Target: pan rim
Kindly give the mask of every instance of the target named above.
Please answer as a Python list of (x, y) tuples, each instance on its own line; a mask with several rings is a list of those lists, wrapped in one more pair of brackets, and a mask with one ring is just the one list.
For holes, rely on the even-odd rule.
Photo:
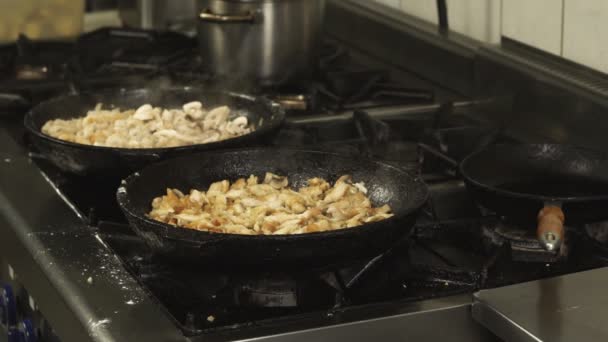
[(575, 203), (600, 200), (608, 200), (608, 194), (604, 195), (590, 196), (550, 196), (538, 195), (502, 189), (474, 179), (465, 171), (466, 164), (482, 153), (486, 152), (491, 148), (496, 148), (514, 146), (527, 146), (532, 147), (551, 146), (566, 149), (584, 151), (603, 156), (605, 160), (605, 154), (599, 151), (588, 148), (570, 145), (555, 143), (502, 143), (489, 146), (475, 151), (463, 159), (459, 166), (459, 172), (466, 182), (486, 191), (496, 193), (502, 196), (519, 199), (533, 200), (540, 202), (546, 202)]
[(103, 90), (94, 92), (90, 91), (77, 94), (63, 94), (41, 102), (26, 113), (24, 117), (24, 126), (29, 133), (33, 134), (39, 138), (51, 143), (83, 150), (90, 150), (130, 154), (137, 154), (160, 155), (171, 152), (178, 151), (185, 151), (194, 148), (211, 150), (228, 142), (232, 143), (236, 143), (242, 140), (247, 140), (264, 134), (282, 125), (285, 119), (285, 110), (276, 102), (271, 100), (264, 96), (257, 96), (244, 93), (188, 86), (173, 86), (157, 89), (160, 91), (197, 91), (208, 93), (223, 94), (252, 101), (259, 101), (267, 107), (274, 120), (267, 124), (264, 124), (259, 128), (249, 133), (232, 138), (210, 143), (185, 145), (181, 146), (157, 148), (128, 148), (120, 147), (98, 146), (71, 142), (53, 137), (44, 133), (33, 125), (33, 118), (35, 111), (42, 106), (51, 104), (70, 97), (76, 97), (90, 95), (102, 95), (106, 94), (127, 95), (149, 89), (144, 87), (130, 88), (123, 87), (119, 88), (107, 88)]
[[(392, 169), (410, 180), (412, 184), (419, 185), (417, 190), (423, 194), (406, 210), (389, 218), (379, 221), (347, 228), (322, 232), (303, 233), (297, 234), (265, 235), (253, 235), (209, 232), (191, 229), (190, 230), (201, 236), (208, 236), (215, 237), (217, 241), (226, 238), (236, 238), (257, 240), (266, 239), (287, 241), (286, 240), (302, 239), (302, 237), (314, 237), (325, 236), (329, 238), (346, 234), (352, 229), (369, 229), (374, 228), (379, 222), (392, 224), (400, 221), (420, 210), (428, 200), (430, 195), (428, 187), (421, 177), (416, 177), (412, 175), (405, 170), (380, 160), (365, 157), (358, 159)], [(189, 229), (182, 227), (167, 224), (136, 213), (132, 210), (128, 204), (128, 194), (125, 188), (138, 177), (140, 172), (144, 172), (146, 169), (169, 163), (180, 158), (187, 158), (200, 153), (196, 153), (186, 156), (176, 157), (149, 165), (144, 168), (140, 171), (133, 173), (121, 181), (121, 186), (117, 189), (116, 196), (117, 201), (121, 209), (125, 214), (131, 217), (167, 231), (170, 229)], [(234, 153), (260, 151), (271, 151), (280, 149), (265, 147), (259, 147), (255, 148), (237, 148), (226, 150), (207, 152), (203, 154), (207, 155), (211, 154), (220, 155), (228, 153)], [(346, 154), (309, 149), (289, 148), (280, 148), (281, 151), (288, 151), (292, 153), (305, 153), (329, 155), (343, 158), (349, 156)], [(202, 242), (190, 239), (181, 239), (163, 234), (163, 238), (175, 241), (202, 243)]]

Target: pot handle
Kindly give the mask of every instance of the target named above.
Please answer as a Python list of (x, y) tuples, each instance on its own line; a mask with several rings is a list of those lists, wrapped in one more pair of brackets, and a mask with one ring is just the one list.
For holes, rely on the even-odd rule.
[(254, 12), (250, 11), (243, 14), (237, 14), (233, 15), (229, 14), (217, 14), (212, 12), (208, 9), (202, 11), (199, 15), (200, 20), (209, 22), (220, 23), (231, 23), (246, 22), (253, 23), (256, 18)]
[(537, 219), (538, 223), (537, 228), (537, 237), (542, 246), (549, 251), (558, 251), (564, 238), (564, 228), (565, 216), (561, 208), (561, 204), (557, 203), (545, 203), (545, 205), (539, 212)]
[(278, 95), (273, 97), (272, 95), (271, 100), (276, 102), (280, 104), (283, 108), (291, 110), (305, 110), (308, 108), (309, 100), (305, 95)]

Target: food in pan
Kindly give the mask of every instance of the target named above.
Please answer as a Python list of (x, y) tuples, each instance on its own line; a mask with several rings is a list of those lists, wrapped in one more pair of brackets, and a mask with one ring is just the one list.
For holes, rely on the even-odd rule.
[(43, 133), (62, 140), (89, 145), (124, 148), (159, 148), (210, 143), (240, 136), (254, 131), (246, 116), (235, 114), (228, 106), (221, 106), (208, 110), (204, 108), (201, 102), (195, 101), (184, 104), (180, 109), (167, 109), (145, 104), (136, 109), (122, 110), (117, 108), (103, 109), (100, 103), (84, 117), (65, 120), (61, 119), (51, 120), (45, 123), (42, 129)]
[(192, 189), (188, 195), (176, 189), (167, 189), (166, 195), (154, 198), (149, 218), (175, 226), (210, 232), (253, 235), (294, 234), (329, 231), (352, 227), (393, 217), (390, 206), (373, 207), (363, 183), (354, 183), (350, 175), (343, 175), (332, 186), (323, 178), (313, 178), (308, 180), (305, 185), (296, 190), (289, 188), (287, 178), (267, 172), (262, 182), (258, 182), (258, 177), (251, 175), (248, 179), (242, 178), (231, 183), (226, 179), (210, 185), (207, 191)]

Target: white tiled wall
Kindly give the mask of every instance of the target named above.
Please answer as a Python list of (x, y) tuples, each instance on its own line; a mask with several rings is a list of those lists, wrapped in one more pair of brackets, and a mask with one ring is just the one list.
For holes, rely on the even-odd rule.
[[(448, 14), (449, 23), (452, 30), (469, 36), (479, 40), (491, 43), (495, 43), (499, 42), (500, 36), (500, 6), (501, 0), (447, 0)], [(407, 13), (427, 21), (434, 23), (438, 22), (436, 4), (436, 0), (376, 0), (376, 1), (393, 7), (398, 8)]]
[(401, 0), (375, 0), (378, 2), (382, 3), (391, 7), (399, 8)]
[[(608, 0), (447, 0), (450, 29), (484, 42), (498, 44), (502, 35), (553, 54), (558, 55), (608, 74), (608, 44), (604, 44), (608, 38)], [(374, 0), (432, 23), (437, 23), (436, 0)]]
[(588, 66), (595, 69), (608, 73), (608, 30), (608, 0), (565, 0), (563, 36), (563, 56), (574, 61)]
[[(491, 43), (497, 43), (500, 41), (501, 5), (501, 0), (448, 0), (447, 2), (450, 27), (457, 32), (467, 35), (475, 39)], [(429, 1), (435, 4), (436, 1)]]
[(505, 0), (502, 5), (502, 35), (519, 41), (557, 55), (561, 55), (562, 33), (562, 20), (563, 0)]
[(400, 0), (401, 2), (400, 7), (403, 11), (422, 19), (435, 23), (438, 21), (437, 14), (436, 3), (434, 0), (430, 1), (424, 0)]

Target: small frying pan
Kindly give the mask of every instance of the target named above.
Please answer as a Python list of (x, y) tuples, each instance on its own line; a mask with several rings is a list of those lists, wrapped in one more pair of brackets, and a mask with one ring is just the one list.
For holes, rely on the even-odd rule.
[[(284, 112), (279, 105), (261, 97), (189, 87), (174, 87), (168, 88), (116, 89), (96, 92), (61, 96), (41, 103), (24, 116), (24, 123), (33, 147), (60, 169), (73, 174), (89, 176), (94, 175), (119, 179), (155, 161), (195, 152), (254, 145), (263, 142), (278, 130), (284, 119)], [(254, 126), (255, 130), (249, 134), (217, 142), (166, 148), (147, 148), (129, 149), (87, 145), (69, 142), (54, 138), (41, 132), (42, 126), (48, 121), (54, 119), (68, 119), (83, 116), (98, 103), (103, 103), (104, 107), (113, 106), (123, 109), (136, 108), (147, 103), (165, 108), (180, 108), (183, 104), (192, 101), (200, 101), (207, 109), (227, 104), (232, 110), (248, 117), (248, 121)]]
[[(400, 169), (382, 162), (358, 157), (324, 152), (271, 148), (194, 154), (173, 159), (152, 165), (128, 177), (117, 193), (118, 202), (134, 231), (158, 254), (181, 262), (214, 264), (249, 265), (272, 267), (320, 267), (377, 255), (388, 249), (397, 241), (411, 231), (419, 209), (427, 200), (427, 188), (423, 182)], [(149, 218), (147, 214), (151, 209), (152, 199), (165, 193), (167, 187), (179, 189), (186, 193), (191, 189), (206, 189), (211, 183), (226, 179), (233, 181), (253, 174), (263, 178), (266, 172), (288, 176), (291, 187), (298, 188), (311, 178), (321, 177), (332, 183), (343, 174), (350, 174), (356, 182), (364, 182), (368, 190), (368, 196), (375, 206), (390, 205), (394, 214), (391, 218), (355, 227), (332, 231), (289, 235), (246, 235), (215, 233), (175, 227)]]
[(476, 152), (464, 159), (459, 168), (468, 188), (480, 205), (492, 210), (508, 219), (526, 227), (536, 222), (537, 236), (542, 246), (548, 250), (558, 250), (562, 242), (564, 234), (564, 224), (574, 225), (608, 219), (608, 160), (605, 154), (595, 151), (566, 145), (552, 144), (510, 144), (490, 146)]

